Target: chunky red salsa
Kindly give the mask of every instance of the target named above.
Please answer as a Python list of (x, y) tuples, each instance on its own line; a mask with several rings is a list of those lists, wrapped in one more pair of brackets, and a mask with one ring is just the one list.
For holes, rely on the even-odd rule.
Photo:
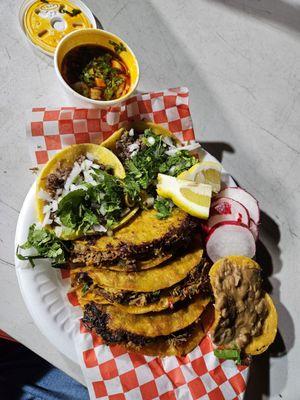
[[(121, 97), (128, 92), (130, 85), (130, 75), (127, 67), (119, 55), (107, 48), (97, 45), (80, 45), (69, 51), (65, 56), (62, 63), (62, 75), (66, 82), (77, 92), (86, 97), (96, 100), (113, 100)], [(125, 47), (122, 51), (126, 51)]]

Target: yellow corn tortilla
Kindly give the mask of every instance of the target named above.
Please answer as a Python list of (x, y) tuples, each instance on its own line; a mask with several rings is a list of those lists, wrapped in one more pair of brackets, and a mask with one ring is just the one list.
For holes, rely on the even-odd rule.
[[(135, 267), (137, 271), (150, 269), (156, 267), (160, 266), (161, 267), (166, 261), (170, 260), (173, 256), (170, 252), (165, 254), (159, 254), (154, 258), (148, 259), (150, 260), (137, 261)], [(117, 265), (109, 265), (106, 267), (108, 270), (117, 271), (124, 271), (129, 269), (126, 265), (119, 265), (115, 264)]]
[(105, 147), (109, 149), (113, 152), (116, 152), (116, 143), (121, 137), (125, 130), (129, 130), (132, 128), (138, 132), (142, 132), (146, 129), (152, 129), (153, 133), (157, 135), (166, 136), (171, 137), (176, 140), (176, 142), (180, 143), (179, 139), (167, 129), (160, 125), (147, 121), (135, 121), (137, 122), (132, 122), (125, 125), (121, 128), (115, 132), (107, 139), (101, 143), (101, 146)]
[[(265, 300), (267, 304), (268, 310), (268, 315), (265, 320), (263, 327), (263, 331), (261, 335), (256, 337), (253, 337), (251, 342), (247, 345), (245, 349), (245, 353), (249, 355), (257, 355), (262, 353), (272, 344), (275, 339), (277, 333), (278, 317), (276, 309), (272, 300), (270, 296), (266, 292), (265, 296)], [(241, 268), (251, 268), (260, 269), (260, 265), (253, 260), (247, 257), (243, 256), (236, 256), (234, 255), (225, 257), (235, 264)], [(214, 288), (215, 280), (218, 275), (218, 270), (221, 266), (225, 258), (222, 258), (215, 263), (210, 270), (209, 274), (210, 278), (211, 285), (214, 293), (215, 294)], [(213, 326), (212, 331), (216, 328), (219, 322), (221, 315), (215, 310), (215, 321)]]
[(82, 308), (87, 304), (91, 302), (98, 304), (112, 304), (116, 307), (122, 312), (130, 314), (145, 314), (151, 312), (158, 312), (170, 308), (170, 302), (174, 304), (181, 299), (179, 296), (175, 297), (171, 297), (163, 296), (160, 298), (158, 302), (154, 303), (144, 306), (124, 305), (116, 303), (111, 302), (102, 296), (93, 292), (93, 289), (87, 293), (83, 295), (82, 292), (82, 285), (76, 289), (76, 293), (79, 303)]
[[(60, 164), (64, 167), (72, 167), (77, 158), (81, 155), (85, 155), (90, 152), (100, 164), (111, 167), (114, 171), (114, 174), (122, 180), (125, 176), (125, 171), (123, 166), (117, 157), (109, 150), (99, 145), (88, 143), (86, 144), (78, 144), (67, 147), (54, 155), (43, 168), (37, 180), (36, 189), (36, 208), (38, 220), (42, 222), (44, 218), (43, 209), (44, 206), (47, 202), (39, 197), (39, 192), (42, 190), (46, 191), (46, 180), (47, 176), (54, 172)], [(62, 234), (62, 239), (67, 239), (72, 240), (81, 235), (80, 232), (73, 232), (63, 235)], [(120, 225), (129, 220), (134, 215), (137, 209), (131, 211), (120, 223)], [(51, 230), (51, 226), (46, 226), (47, 229)]]
[(191, 329), (189, 338), (185, 341), (175, 343), (172, 341), (161, 338), (157, 339), (154, 343), (145, 345), (140, 347), (135, 345), (131, 342), (125, 344), (124, 347), (131, 352), (140, 353), (145, 355), (162, 357), (169, 356), (184, 356), (189, 353), (200, 343), (207, 333), (213, 321), (213, 309), (208, 305), (203, 312), (199, 320)]
[(175, 258), (162, 267), (153, 268), (137, 272), (128, 272), (112, 271), (105, 269), (92, 269), (87, 273), (92, 279), (94, 283), (103, 286), (112, 288), (115, 290), (125, 290), (139, 292), (151, 292), (173, 286), (175, 284), (185, 278), (191, 270), (197, 266), (201, 260), (203, 253), (202, 247), (199, 247), (187, 253)]
[[(92, 244), (87, 240), (83, 239), (76, 240), (74, 243), (74, 253), (87, 253), (90, 251), (103, 253), (108, 252), (119, 251), (120, 246), (124, 245), (124, 243), (129, 246), (137, 246), (146, 244), (146, 245), (164, 238), (166, 236), (172, 231), (180, 233), (182, 225), (190, 218), (187, 213), (178, 208), (174, 208), (170, 217), (161, 220), (156, 217), (157, 211), (153, 209), (151, 210), (143, 210), (135, 215), (135, 218), (131, 219), (129, 224), (126, 224), (119, 229), (116, 230), (113, 236), (102, 236)], [(160, 253), (160, 248), (158, 248), (156, 252)]]
[(187, 306), (171, 311), (168, 310), (155, 313), (141, 314), (128, 314), (120, 312), (119, 308), (112, 305), (107, 305), (101, 306), (101, 310), (107, 314), (109, 319), (108, 324), (109, 329), (114, 330), (124, 330), (139, 335), (150, 337), (154, 337), (164, 335), (168, 335), (184, 328), (196, 321), (200, 316), (211, 299), (203, 299), (199, 296), (195, 296)]

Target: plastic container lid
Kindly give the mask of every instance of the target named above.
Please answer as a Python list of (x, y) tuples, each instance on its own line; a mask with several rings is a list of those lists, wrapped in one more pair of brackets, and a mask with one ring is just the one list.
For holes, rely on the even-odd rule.
[(96, 21), (90, 9), (83, 3), (79, 0), (57, 0), (53, 1), (49, 0), (25, 0), (20, 8), (19, 17), (21, 27), (27, 38), (33, 46), (48, 55), (53, 56), (56, 47), (62, 38), (69, 33), (75, 30), (86, 28), (96, 28)]

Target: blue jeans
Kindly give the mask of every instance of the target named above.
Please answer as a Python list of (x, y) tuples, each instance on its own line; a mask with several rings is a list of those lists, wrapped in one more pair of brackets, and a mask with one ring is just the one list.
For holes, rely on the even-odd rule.
[(0, 339), (0, 399), (7, 400), (88, 400), (89, 398), (87, 389), (67, 375), (50, 364), (20, 344)]

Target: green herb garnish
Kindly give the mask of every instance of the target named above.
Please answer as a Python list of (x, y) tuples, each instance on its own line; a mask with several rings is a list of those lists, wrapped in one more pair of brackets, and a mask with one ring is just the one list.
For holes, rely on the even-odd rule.
[[(71, 249), (71, 245), (70, 242), (63, 241), (56, 237), (54, 233), (50, 232), (43, 228), (38, 228), (36, 224), (32, 224), (29, 228), (27, 241), (22, 245), (18, 246), (16, 254), (20, 260), (29, 260), (33, 268), (35, 266), (34, 259), (51, 258), (52, 266), (60, 268), (65, 264), (68, 255)], [(18, 249), (33, 249), (38, 253), (35, 255), (29, 256), (25, 256), (20, 253)]]
[(90, 232), (94, 225), (100, 224), (108, 228), (113, 228), (116, 223), (121, 219), (121, 214), (125, 207), (123, 188), (118, 178), (109, 174), (109, 173), (100, 169), (93, 171), (93, 177), (97, 184), (96, 186), (85, 183), (86, 190), (82, 189), (74, 190), (63, 197), (58, 204), (58, 208), (57, 213), (63, 225), (74, 230), (84, 233)]
[(159, 219), (164, 219), (170, 216), (172, 211), (173, 206), (174, 206), (173, 202), (169, 199), (158, 197), (155, 201), (154, 205), (154, 209), (158, 212), (155, 216)]
[(123, 43), (120, 42), (119, 44), (111, 40), (109, 40), (109, 44), (110, 44), (114, 47), (114, 51), (118, 54), (119, 54), (124, 51), (128, 51), (127, 50)]
[(151, 129), (146, 129), (140, 139), (143, 145), (136, 155), (126, 160), (125, 164), (126, 176), (124, 183), (125, 187), (124, 188), (125, 192), (132, 201), (133, 202), (141, 202), (142, 198), (141, 197), (142, 193), (145, 192), (152, 195), (156, 193), (157, 173), (164, 173), (173, 176), (177, 176), (183, 171), (188, 169), (197, 162), (196, 158), (191, 155), (188, 151), (184, 151), (179, 150), (173, 155), (165, 154), (168, 148), (162, 139), (162, 136), (154, 134)]
[(214, 355), (218, 358), (223, 359), (234, 360), (236, 364), (241, 364), (241, 353), (239, 349), (215, 349), (214, 351)]
[(84, 284), (81, 291), (82, 293), (82, 295), (84, 295), (88, 292), (89, 288), (89, 284), (87, 282), (85, 283)]

